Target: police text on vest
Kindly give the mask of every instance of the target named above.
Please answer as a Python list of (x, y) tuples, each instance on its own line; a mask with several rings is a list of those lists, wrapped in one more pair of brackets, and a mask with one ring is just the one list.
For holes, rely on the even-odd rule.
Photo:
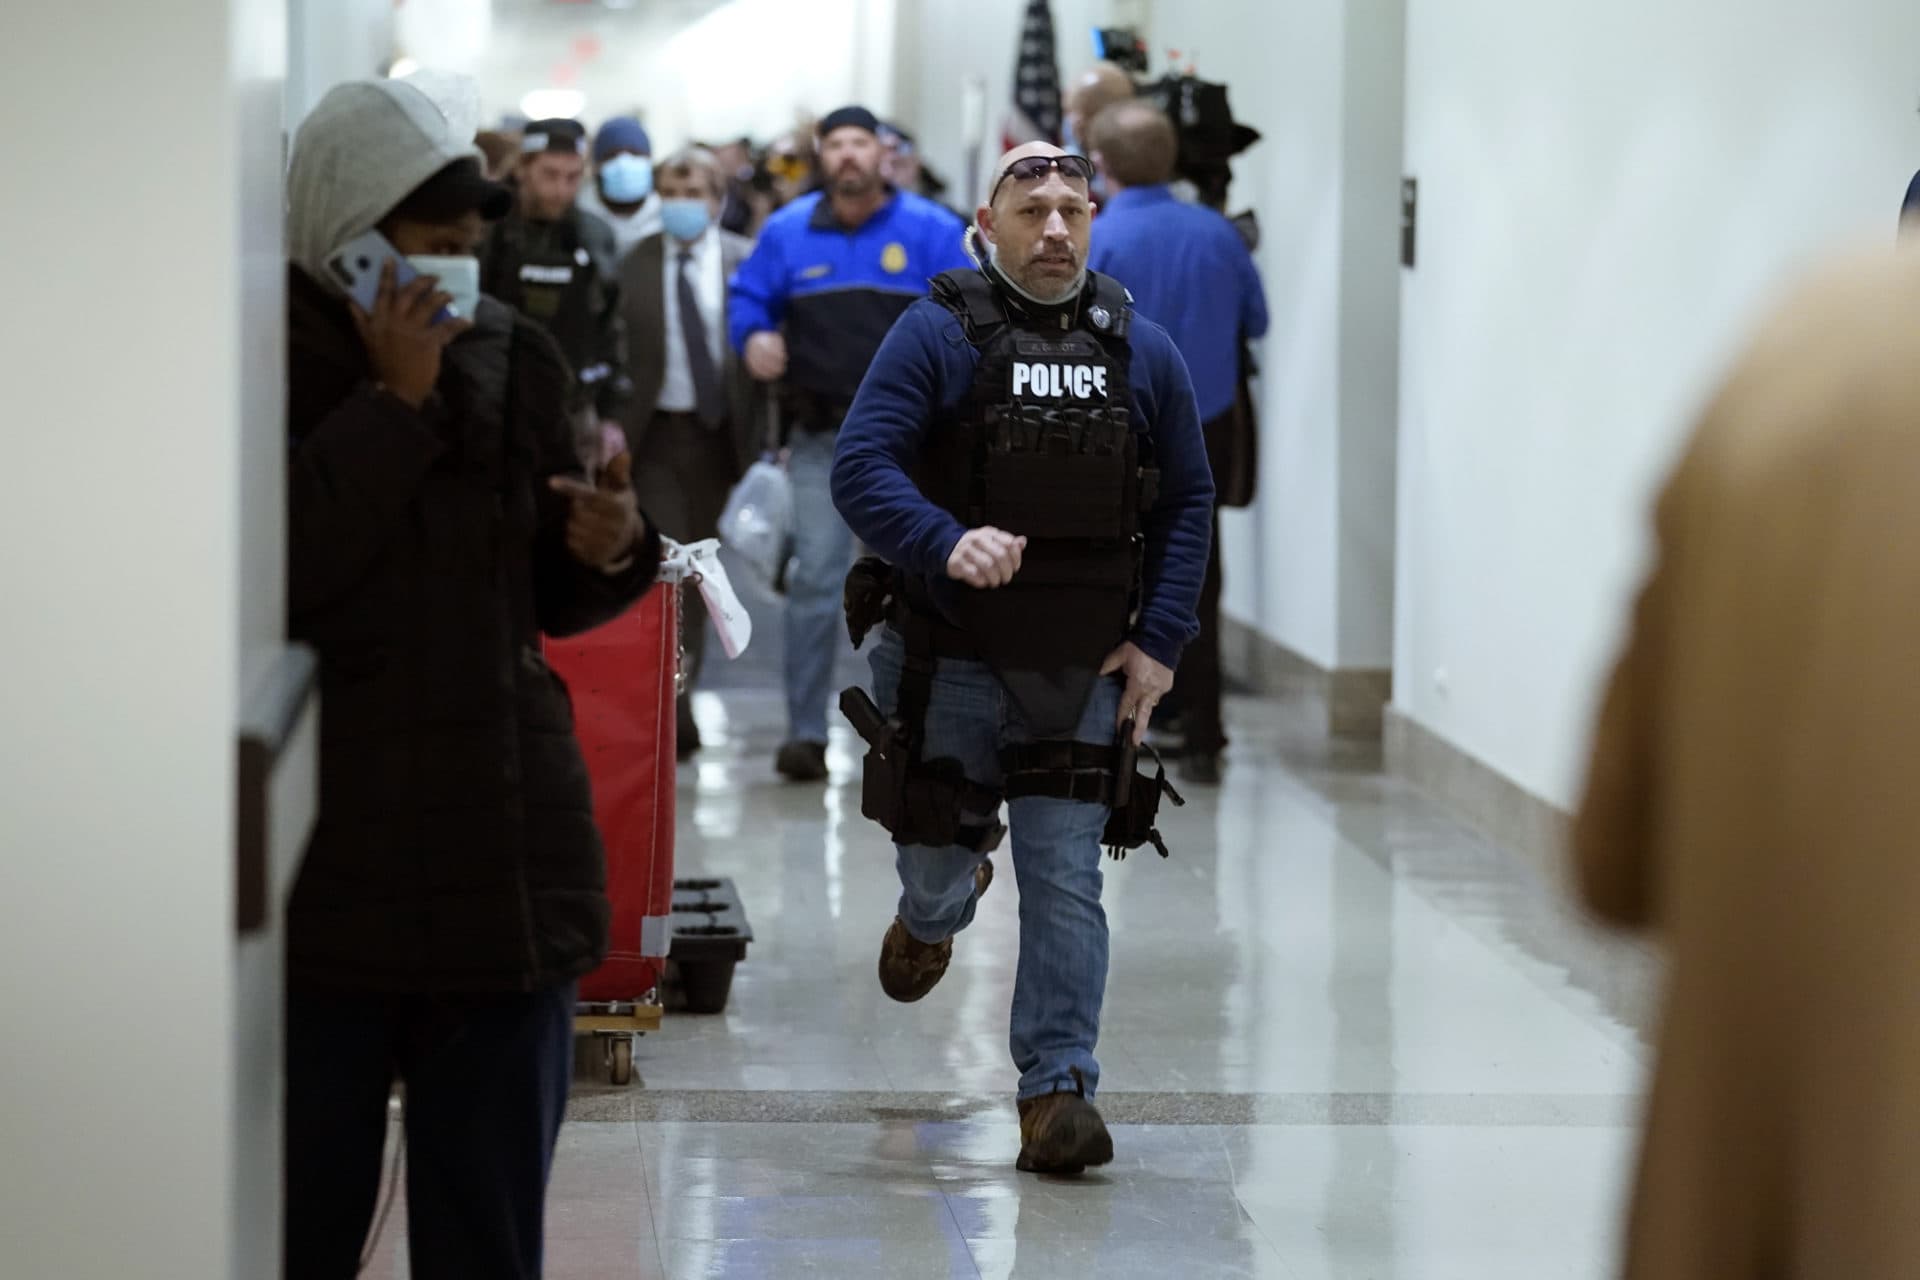
[(1080, 400), (1105, 399), (1107, 395), (1107, 369), (1102, 366), (1023, 362), (1014, 362), (1012, 369), (1012, 395), (1017, 397), (1024, 394), (1036, 397), (1061, 398), (1069, 396)]

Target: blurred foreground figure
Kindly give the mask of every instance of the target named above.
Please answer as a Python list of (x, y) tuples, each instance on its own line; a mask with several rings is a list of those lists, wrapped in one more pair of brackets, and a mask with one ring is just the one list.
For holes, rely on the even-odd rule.
[(1615, 924), (1658, 931), (1672, 967), (1626, 1266), (1630, 1280), (1888, 1280), (1920, 1273), (1920, 955), (1919, 787), (1920, 501), (1920, 255), (1878, 256), (1829, 272), (1773, 317), (1712, 406), (1658, 506), (1659, 554), (1603, 710), (1587, 796), (1574, 836), (1585, 899)]

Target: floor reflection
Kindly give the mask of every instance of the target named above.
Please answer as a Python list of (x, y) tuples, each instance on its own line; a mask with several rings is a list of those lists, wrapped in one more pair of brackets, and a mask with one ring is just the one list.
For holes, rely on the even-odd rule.
[[(784, 731), (775, 614), (759, 613), (755, 650), (739, 664), (716, 663), (695, 707), (708, 748), (682, 778), (678, 871), (733, 876), (757, 935), (724, 1015), (672, 1018), (635, 1056), (644, 1091), (578, 1083), (555, 1193), (555, 1275), (717, 1277), (1279, 1277), (1291, 1280), (1596, 1280), (1608, 1274), (1644, 1053), (1630, 1012), (1649, 975), (1581, 930), (1541, 887), (1414, 794), (1379, 775), (1377, 749), (1325, 745), (1286, 705), (1235, 699), (1230, 776), (1164, 824), (1175, 856), (1108, 863), (1105, 900), (1115, 939), (1102, 1042), (1103, 1104), (1116, 1123), (1117, 1162), (1097, 1176), (1069, 1182), (1021, 1176), (1006, 1028), (1018, 939), (1017, 881), (1000, 875), (939, 990), (913, 1007), (885, 1001), (872, 970), (898, 892), (886, 838), (858, 816), (857, 742), (836, 732), (829, 788), (783, 786), (769, 764)], [(600, 1171), (605, 1198), (569, 1169)]]

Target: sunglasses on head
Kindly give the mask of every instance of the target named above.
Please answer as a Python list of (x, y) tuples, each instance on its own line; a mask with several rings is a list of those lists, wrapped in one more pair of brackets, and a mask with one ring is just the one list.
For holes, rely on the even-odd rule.
[(1094, 169), (1090, 160), (1083, 156), (1067, 154), (1055, 156), (1031, 156), (1015, 161), (1004, 170), (997, 181), (989, 200), (990, 205), (1007, 180), (1027, 182), (1044, 178), (1051, 171), (1057, 169), (1065, 180), (1091, 184)]

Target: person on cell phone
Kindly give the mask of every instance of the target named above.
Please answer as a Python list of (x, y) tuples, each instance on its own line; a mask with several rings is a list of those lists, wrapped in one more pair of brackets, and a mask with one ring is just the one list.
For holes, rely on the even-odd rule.
[(289, 906), (285, 1275), (336, 1280), (356, 1273), (377, 1208), (392, 1082), (405, 1082), (410, 1253), (415, 1277), (539, 1276), (546, 1181), (571, 1078), (574, 982), (601, 961), (609, 943), (604, 863), (566, 690), (542, 660), (540, 635), (572, 635), (620, 615), (648, 589), (659, 571), (660, 539), (637, 509), (624, 453), (585, 479), (567, 413), (572, 375), (549, 335), (479, 290), (476, 248), (511, 196), (484, 176), (471, 138), (418, 87), (388, 80), (342, 84), (325, 97), (296, 136), (289, 174), (289, 632), (319, 653), (323, 704), (318, 825)]

